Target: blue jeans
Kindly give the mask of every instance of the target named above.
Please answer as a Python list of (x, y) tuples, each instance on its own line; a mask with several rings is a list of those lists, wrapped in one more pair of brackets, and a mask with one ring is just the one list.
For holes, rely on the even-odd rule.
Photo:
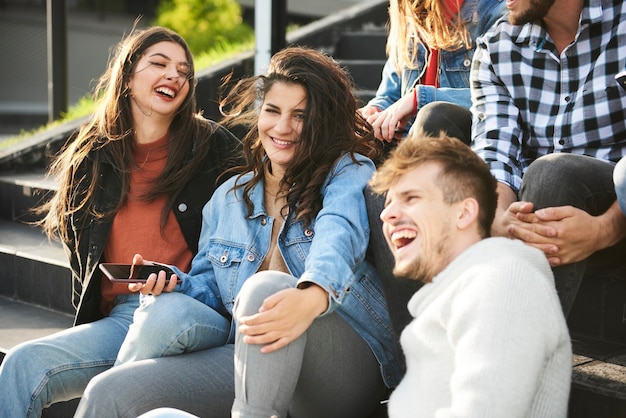
[(134, 361), (171, 356), (221, 346), (227, 343), (230, 331), (230, 320), (204, 304), (184, 294), (174, 292), (144, 297), (139, 308), (135, 312), (133, 322), (119, 351), (116, 366)]
[(139, 303), (138, 295), (125, 295), (117, 297), (115, 305), (109, 316), (92, 323), (80, 325), (45, 337), (23, 343), (11, 349), (3, 361), (0, 370), (0, 417), (40, 417), (43, 409), (54, 403), (81, 397), (86, 386), (92, 378), (108, 369), (113, 365), (120, 347), (132, 321), (133, 314)]
[[(90, 381), (74, 418), (91, 417), (108, 418), (139, 415), (157, 408), (167, 407), (179, 409), (201, 417), (218, 418), (233, 416), (255, 416), (256, 411), (288, 408), (291, 417), (322, 417), (369, 416), (386, 394), (386, 389), (380, 373), (380, 367), (369, 347), (338, 313), (333, 313), (317, 319), (305, 334), (287, 347), (269, 355), (259, 353), (259, 347), (245, 344), (228, 344), (179, 355), (129, 362), (112, 368)], [(257, 311), (263, 299), (281, 289), (295, 286), (296, 279), (289, 275), (276, 272), (265, 272), (255, 275), (246, 281), (236, 303), (237, 312), (244, 314)], [(213, 311), (205, 305), (190, 303), (190, 298), (180, 295), (169, 298), (169, 304), (163, 296), (155, 297), (157, 303), (137, 309), (158, 312), (158, 316), (172, 322), (166, 325), (167, 332), (161, 336), (182, 335), (168, 330), (177, 317), (178, 309), (186, 309), (184, 314), (198, 321), (203, 312), (193, 313), (188, 310)], [(150, 345), (170, 354), (181, 351), (181, 342), (184, 338), (195, 348), (205, 345), (211, 338), (204, 338), (196, 331), (199, 341), (192, 342), (189, 335), (173, 340), (174, 344), (158, 343)], [(244, 373), (241, 368), (245, 357), (248, 361), (248, 370)], [(177, 347), (170, 350), (162, 347)], [(248, 392), (249, 386), (256, 389)], [(235, 393), (238, 393), (234, 408)], [(248, 386), (242, 384), (245, 378)]]
[[(547, 207), (570, 205), (583, 210), (594, 216), (604, 213), (616, 200), (615, 187), (612, 180), (614, 165), (605, 161), (586, 156), (558, 153), (542, 156), (531, 164), (524, 174), (519, 200), (533, 202), (535, 210)], [(626, 264), (623, 255), (626, 250), (626, 240), (614, 246), (594, 253), (586, 260), (553, 268), (556, 287), (564, 313), (568, 316), (584, 276), (588, 273), (602, 273), (618, 271)]]
[(121, 347), (114, 367), (92, 380), (86, 389), (74, 417), (118, 417), (135, 416), (159, 407), (172, 407), (194, 411), (200, 415), (220, 417), (229, 415), (234, 396), (233, 381), (233, 344), (227, 344), (230, 330), (230, 320), (204, 304), (184, 294), (174, 292), (143, 298), (140, 307), (135, 311), (133, 322)]

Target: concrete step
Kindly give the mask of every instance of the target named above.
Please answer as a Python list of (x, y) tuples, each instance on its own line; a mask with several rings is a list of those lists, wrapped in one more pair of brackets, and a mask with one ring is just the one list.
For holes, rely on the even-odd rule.
[(0, 356), (4, 356), (7, 351), (20, 343), (49, 335), (68, 328), (72, 326), (74, 316), (67, 313), (61, 312), (11, 299), (4, 296), (0, 296)]
[(373, 30), (355, 31), (342, 33), (337, 43), (333, 56), (337, 59), (358, 59), (381, 60), (384, 62), (386, 59), (386, 47), (387, 35), (385, 30), (378, 28)]
[(381, 60), (361, 59), (342, 59), (338, 62), (344, 67), (346, 67), (350, 74), (351, 74), (358, 89), (376, 90), (380, 84), (382, 71), (385, 61)]
[(572, 344), (574, 353), (573, 360), (572, 383), (568, 418), (621, 418), (626, 417), (626, 345), (619, 345), (598, 341), (578, 339), (574, 338)]
[(50, 193), (58, 188), (58, 184), (55, 180), (46, 177), (44, 168), (33, 168), (26, 171), (8, 172), (0, 172), (0, 200), (2, 203), (0, 206), (0, 218), (11, 221), (31, 222), (40, 219), (40, 215), (34, 214), (33, 209), (38, 206), (50, 197)]
[(74, 314), (74, 309), (71, 303), (71, 274), (68, 261), (60, 243), (55, 241), (51, 241), (37, 228), (25, 224), (0, 220), (0, 295), (69, 314)]
[(583, 280), (576, 299), (568, 318), (568, 326), (572, 337), (592, 341), (601, 341), (611, 344), (626, 346), (626, 271), (615, 271), (608, 274), (587, 274)]
[[(71, 327), (73, 322), (73, 315), (48, 309), (43, 307), (18, 301), (0, 296), (0, 364), (8, 351), (15, 346), (23, 342), (46, 336)], [(65, 418), (73, 416), (79, 400), (77, 399), (71, 401), (59, 403), (43, 411), (42, 418)]]

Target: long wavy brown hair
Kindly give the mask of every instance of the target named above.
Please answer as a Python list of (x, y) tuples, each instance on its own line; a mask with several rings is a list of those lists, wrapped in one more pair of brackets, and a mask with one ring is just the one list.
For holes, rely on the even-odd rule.
[[(396, 64), (396, 71), (400, 72), (403, 68), (414, 68), (419, 44), (425, 45), (426, 49), (430, 48), (453, 51), (463, 47), (470, 49), (472, 45), (471, 37), (466, 29), (465, 24), (458, 13), (452, 13), (445, 0), (390, 0), (389, 13), (389, 35), (387, 41), (387, 54), (393, 58)], [(456, 0), (459, 7), (460, 2)]]
[(357, 100), (353, 93), (354, 83), (347, 71), (328, 55), (314, 49), (292, 46), (284, 49), (273, 56), (265, 75), (250, 77), (238, 81), (220, 102), (221, 110), (225, 117), (222, 122), (228, 126), (243, 125), (249, 130), (242, 142), (246, 164), (241, 171), (254, 173), (252, 179), (245, 183), (237, 183), (235, 188), (244, 187), (244, 199), (250, 217), (254, 208), (249, 196), (250, 190), (264, 178), (269, 161), (261, 144), (257, 125), (260, 109), (266, 93), (277, 83), (302, 85), (307, 93), (307, 101), (302, 130), (293, 158), (281, 181), (281, 190), (286, 190), (286, 206), (281, 210), (295, 213), (296, 218), (309, 225), (322, 207), (322, 186), (335, 162), (345, 153), (351, 154), (354, 160), (354, 153), (359, 153), (374, 159), (378, 157), (379, 151), (370, 126), (357, 110)]
[[(208, 140), (214, 129), (196, 112), (195, 86), (196, 82), (192, 55), (184, 39), (176, 33), (164, 27), (151, 27), (146, 29), (134, 30), (118, 44), (106, 70), (99, 80), (93, 94), (97, 106), (91, 118), (67, 142), (48, 170), (48, 175), (59, 179), (59, 189), (49, 201), (39, 208), (39, 212), (46, 214), (40, 223), (47, 235), (54, 238), (57, 232), (62, 240), (67, 241), (71, 215), (83, 211), (85, 219), (100, 218), (111, 213), (101, 213), (91, 202), (97, 186), (102, 161), (109, 161), (122, 177), (122, 196), (112, 213), (117, 211), (125, 202), (129, 186), (130, 171), (135, 167), (132, 151), (133, 145), (134, 126), (131, 112), (128, 82), (145, 50), (155, 44), (165, 41), (177, 43), (184, 49), (187, 61), (190, 65), (188, 79), (190, 90), (177, 112), (169, 128), (170, 145), (166, 166), (143, 198), (150, 202), (161, 196), (168, 196), (162, 215), (163, 225), (182, 184), (186, 183), (197, 171), (209, 146)], [(198, 157), (189, 160), (191, 154)]]

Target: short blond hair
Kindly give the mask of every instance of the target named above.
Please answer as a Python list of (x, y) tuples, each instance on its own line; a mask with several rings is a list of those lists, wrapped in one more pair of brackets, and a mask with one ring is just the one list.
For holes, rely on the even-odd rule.
[(392, 151), (389, 157), (377, 171), (370, 182), (370, 186), (375, 193), (386, 194), (391, 187), (398, 182), (401, 176), (415, 169), (422, 164), (429, 162), (439, 163), (442, 168), (435, 184), (442, 191), (445, 204), (452, 204), (469, 197), (476, 199), (479, 205), (479, 214), (478, 219), (481, 236), (485, 238), (490, 236), (490, 231), (497, 205), (497, 183), (486, 163), (471, 150), (468, 146), (458, 139), (445, 135), (443, 132), (437, 137), (427, 135), (422, 132), (412, 132)]

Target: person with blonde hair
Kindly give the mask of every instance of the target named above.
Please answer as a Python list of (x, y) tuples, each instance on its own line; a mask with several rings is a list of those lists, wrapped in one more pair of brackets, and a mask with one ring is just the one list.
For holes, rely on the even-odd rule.
[[(385, 154), (395, 147), (411, 128), (436, 136), (442, 131), (469, 145), (471, 138), (472, 117), (471, 113), (470, 70), (477, 38), (491, 27), (506, 11), (506, 2), (501, 0), (391, 0), (389, 8), (390, 23), (387, 50), (389, 57), (383, 70), (382, 80), (375, 97), (361, 110), (371, 124), (376, 137), (383, 142)], [(375, 264), (380, 275), (396, 337), (411, 319), (406, 307), (409, 297), (421, 286), (420, 282), (392, 276), (393, 257), (387, 248), (380, 227), (378, 216), (383, 206), (383, 199), (367, 190), (366, 203), (372, 229), (371, 242)]]
[(388, 59), (382, 71), (382, 79), (375, 96), (361, 110), (373, 127), (376, 138), (389, 142), (402, 138), (413, 123), (413, 118), (417, 115), (415, 122), (422, 130), (437, 135), (443, 126), (452, 135), (469, 144), (471, 117), (468, 110), (471, 104), (469, 76), (476, 38), (487, 30), (500, 17), (507, 11), (503, 0), (390, 0), (389, 13), (389, 33), (387, 41)]

